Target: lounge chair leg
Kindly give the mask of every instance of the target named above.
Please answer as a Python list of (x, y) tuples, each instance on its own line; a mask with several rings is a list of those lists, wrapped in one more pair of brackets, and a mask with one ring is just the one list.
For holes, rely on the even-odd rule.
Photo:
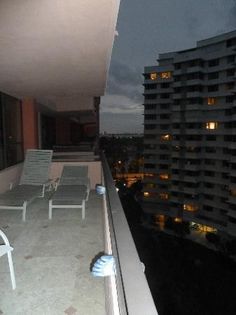
[(10, 251), (7, 253), (8, 257), (8, 261), (10, 272), (11, 279), (12, 285), (12, 289), (15, 290), (16, 286), (16, 284), (14, 270), (12, 258), (11, 252)]
[(45, 185), (43, 185), (42, 192), (41, 198), (42, 196), (42, 199), (45, 195)]
[(84, 221), (85, 217), (85, 200), (83, 200), (82, 203), (82, 218)]
[(49, 218), (51, 221), (52, 217), (52, 200), (49, 200)]
[(22, 220), (25, 221), (26, 221), (26, 211), (27, 203), (25, 200), (23, 204), (23, 210), (22, 208), (23, 211), (22, 216)]

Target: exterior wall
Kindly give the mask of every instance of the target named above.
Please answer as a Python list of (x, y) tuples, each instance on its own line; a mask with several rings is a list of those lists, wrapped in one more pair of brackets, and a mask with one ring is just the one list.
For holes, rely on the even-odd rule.
[(228, 231), (227, 226), (229, 226), (231, 235), (233, 223), (236, 231), (236, 161), (234, 157), (236, 153), (236, 132), (236, 102), (235, 98), (236, 86), (236, 31), (207, 40), (198, 43), (197, 48), (184, 51), (165, 54), (160, 55), (159, 66), (145, 67), (144, 78), (145, 94), (144, 111), (145, 167), (144, 172), (153, 175), (145, 178), (144, 199), (145, 205), (153, 203), (154, 212), (193, 221), (197, 218), (223, 231)]
[(2, 193), (8, 190), (10, 186), (11, 183), (17, 183), (19, 180), (21, 174), (22, 168), (22, 163), (16, 165), (5, 169), (0, 172), (0, 193)]
[(37, 115), (37, 111), (35, 101), (31, 98), (26, 98), (22, 100), (22, 119), (23, 131), (24, 151), (28, 149), (37, 149), (38, 147), (38, 128)]

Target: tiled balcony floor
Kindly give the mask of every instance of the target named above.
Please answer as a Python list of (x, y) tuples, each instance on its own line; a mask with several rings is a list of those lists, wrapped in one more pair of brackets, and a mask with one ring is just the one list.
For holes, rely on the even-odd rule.
[(25, 224), (21, 220), (22, 211), (0, 210), (0, 227), (6, 234), (14, 248), (13, 257), (16, 279), (16, 290), (12, 291), (8, 264), (6, 255), (0, 258), (0, 314), (9, 315), (105, 315), (104, 279), (96, 278), (92, 277), (89, 270), (91, 261), (95, 255), (104, 250), (102, 211), (102, 199), (92, 191), (86, 209), (86, 218), (82, 222), (81, 215), (81, 210), (69, 209), (57, 209), (53, 211), (53, 219), (48, 221), (48, 199), (38, 199), (30, 205), (27, 211)]

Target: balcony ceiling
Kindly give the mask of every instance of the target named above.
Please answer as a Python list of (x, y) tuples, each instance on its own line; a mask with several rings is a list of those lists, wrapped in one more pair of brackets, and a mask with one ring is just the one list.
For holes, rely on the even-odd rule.
[(74, 110), (82, 106), (92, 104), (92, 98), (104, 94), (114, 37), (119, 6), (119, 0), (40, 0), (0, 0), (0, 90), (11, 95), (21, 98), (26, 97), (34, 97), (37, 101), (53, 107), (59, 110)]

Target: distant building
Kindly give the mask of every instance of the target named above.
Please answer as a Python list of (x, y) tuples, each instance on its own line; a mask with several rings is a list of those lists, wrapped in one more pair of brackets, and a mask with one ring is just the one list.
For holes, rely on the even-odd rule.
[(145, 67), (144, 78), (144, 172), (150, 174), (144, 180), (144, 207), (146, 211), (212, 226), (220, 230), (236, 236), (236, 100), (235, 96), (236, 88), (236, 31), (235, 31), (197, 42), (196, 48), (182, 51), (167, 53), (159, 55), (159, 64), (155, 66)]

